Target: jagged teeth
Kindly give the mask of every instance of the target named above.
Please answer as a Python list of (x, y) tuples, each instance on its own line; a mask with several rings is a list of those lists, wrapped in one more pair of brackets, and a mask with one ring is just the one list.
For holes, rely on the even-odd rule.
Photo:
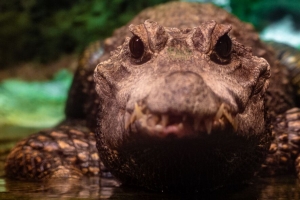
[(133, 112), (130, 117), (131, 118), (126, 117), (128, 118), (125, 118), (125, 129), (127, 129), (130, 125), (131, 124), (135, 121), (143, 117), (144, 115), (142, 111), (142, 109), (136, 102), (135, 104), (134, 110)]
[(223, 102), (220, 107), (219, 108), (219, 109), (216, 114), (215, 119), (216, 120), (218, 120), (222, 117), (225, 105)]
[(224, 110), (223, 115), (224, 113), (224, 115), (231, 124), (236, 132), (237, 129), (237, 123), (236, 118), (231, 115), (228, 111)]
[(148, 114), (147, 117), (147, 124), (151, 126), (156, 126), (154, 125), (158, 124), (159, 120), (159, 116), (152, 114)]
[(179, 130), (182, 130), (183, 128), (183, 123), (179, 123), (178, 126)]
[(162, 125), (158, 124), (155, 126), (155, 131), (159, 132), (163, 131), (163, 127), (164, 128)]
[(141, 119), (139, 118), (143, 117), (144, 113), (143, 115), (142, 108), (136, 103), (135, 102), (135, 107), (134, 111), (135, 113), (136, 119)]
[(165, 127), (168, 125), (169, 120), (169, 116), (165, 114), (163, 114), (161, 118), (161, 124), (164, 128)]
[[(169, 123), (170, 119), (169, 120), (169, 115), (165, 114), (158, 115), (154, 114), (152, 114), (149, 110), (144, 107), (140, 106), (136, 103), (135, 104), (134, 109), (132, 114), (131, 115), (127, 114), (125, 116), (125, 129), (129, 129), (128, 128), (131, 124), (137, 120), (142, 119), (145, 124), (147, 124), (153, 127), (158, 131), (162, 131)], [(218, 122), (221, 118), (223, 115), (233, 127), (236, 132), (238, 125), (235, 115), (234, 117), (226, 108), (224, 103), (222, 103), (219, 108), (214, 118), (214, 119), (209, 118), (207, 119), (196, 118), (194, 121), (193, 126), (194, 130), (198, 131), (203, 125), (207, 133), (210, 134), (212, 130), (214, 121)], [(182, 121), (178, 124), (176, 125), (181, 129), (183, 129), (183, 122), (187, 120), (187, 115), (183, 115), (182, 117)]]
[(234, 117), (230, 112), (229, 112), (226, 110), (225, 105), (226, 104), (222, 103), (219, 109), (216, 114), (215, 119), (217, 122), (223, 115), (226, 118), (233, 127), (236, 132), (238, 125), (235, 115)]
[[(130, 116), (126, 115), (125, 118), (125, 129), (129, 129), (127, 128), (135, 121), (145, 117), (146, 115), (146, 123), (151, 125), (155, 127), (156, 130), (160, 130), (167, 126), (169, 122), (169, 115), (165, 114), (159, 115), (151, 114), (149, 110), (148, 109), (144, 110), (144, 108), (136, 103), (135, 102), (135, 106), (133, 112)], [(145, 115), (144, 113), (145, 111)]]
[(205, 125), (206, 130), (208, 134), (210, 134), (212, 130), (212, 127), (213, 121), (209, 119), (204, 121), (206, 122), (204, 123)]

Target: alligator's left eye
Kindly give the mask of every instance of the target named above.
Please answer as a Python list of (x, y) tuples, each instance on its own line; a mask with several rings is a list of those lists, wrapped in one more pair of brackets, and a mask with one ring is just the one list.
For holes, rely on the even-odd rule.
[(135, 36), (132, 37), (129, 42), (129, 47), (131, 54), (132, 57), (136, 59), (138, 59), (142, 57), (144, 53), (144, 46), (143, 42), (139, 37), (135, 35)]
[(225, 35), (221, 36), (218, 40), (215, 46), (215, 49), (214, 49), (218, 56), (220, 56), (222, 58), (226, 58), (230, 55), (232, 47), (232, 42), (230, 38), (226, 33)]

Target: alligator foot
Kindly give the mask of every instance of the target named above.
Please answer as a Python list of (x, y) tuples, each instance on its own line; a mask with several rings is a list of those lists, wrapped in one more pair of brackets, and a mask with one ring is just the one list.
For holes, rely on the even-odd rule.
[(83, 123), (77, 121), (75, 126), (68, 123), (64, 123), (53, 129), (44, 130), (32, 135), (24, 140), (20, 141), (7, 157), (5, 168), (7, 177), (15, 179), (26, 180), (47, 180), (51, 177), (64, 178), (78, 178), (84, 175), (89, 176), (98, 175), (100, 172), (100, 168), (101, 164), (96, 147), (94, 134), (82, 126)]
[(285, 174), (293, 172), (297, 173), (298, 178), (300, 178), (300, 108), (295, 107), (287, 111), (282, 115), (278, 116), (277, 120), (273, 123), (272, 127), (272, 134), (274, 137), (274, 139), (270, 146), (269, 153), (265, 162), (262, 167), (261, 175), (266, 175)]

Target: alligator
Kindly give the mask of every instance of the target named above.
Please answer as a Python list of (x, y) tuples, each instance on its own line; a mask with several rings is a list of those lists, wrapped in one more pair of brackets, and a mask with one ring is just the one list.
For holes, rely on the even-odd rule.
[[(286, 58), (286, 52), (282, 51), (277, 55), (274, 49), (260, 40), (252, 25), (243, 22), (224, 10), (211, 4), (172, 2), (143, 10), (127, 25), (116, 30), (111, 37), (104, 41), (91, 44), (82, 55), (69, 94), (66, 106), (66, 119), (54, 128), (43, 130), (19, 142), (6, 159), (6, 177), (24, 180), (45, 180), (62, 177), (103, 176), (111, 174), (124, 184), (156, 191), (198, 191), (211, 190), (247, 182), (255, 176), (273, 175), (287, 173), (295, 173), (300, 177), (300, 121), (299, 96), (300, 78), (299, 67), (295, 61)], [(288, 63), (288, 67), (280, 62), (279, 58)]]

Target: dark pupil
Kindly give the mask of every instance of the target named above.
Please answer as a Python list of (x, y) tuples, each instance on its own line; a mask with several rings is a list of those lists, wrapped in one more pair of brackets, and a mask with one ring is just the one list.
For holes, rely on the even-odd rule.
[(229, 56), (231, 52), (232, 44), (232, 42), (228, 35), (226, 34), (219, 38), (219, 40), (218, 40), (216, 45), (215, 46), (215, 51), (221, 58), (225, 58)]
[(143, 56), (144, 52), (144, 45), (141, 39), (137, 36), (133, 36), (130, 41), (129, 43), (130, 53), (131, 51), (131, 56), (136, 59), (141, 58)]

